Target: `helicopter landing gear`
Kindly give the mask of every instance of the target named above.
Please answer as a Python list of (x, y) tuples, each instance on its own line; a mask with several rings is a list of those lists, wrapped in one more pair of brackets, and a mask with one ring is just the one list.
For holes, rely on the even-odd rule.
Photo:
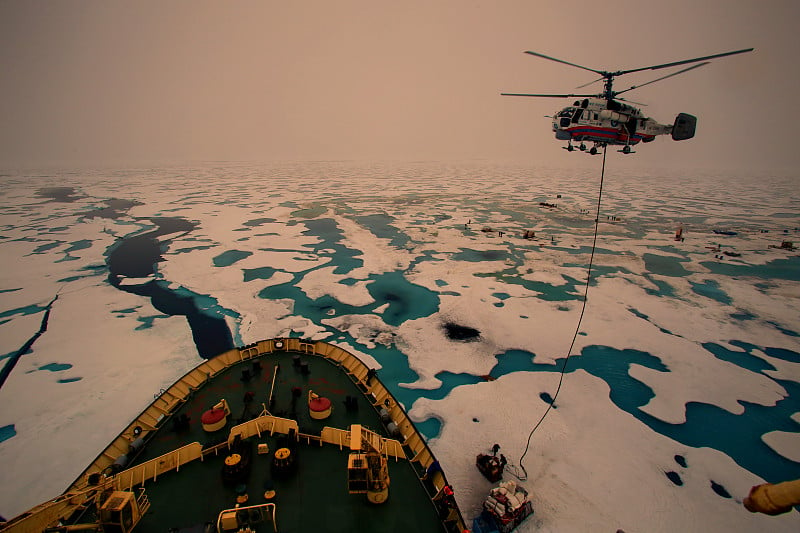
[(569, 144), (565, 147), (561, 147), (564, 149), (570, 152), (574, 151), (574, 146), (573, 146), (570, 141)]
[(620, 150), (617, 151), (620, 152), (624, 154), (629, 154), (634, 153), (636, 152), (632, 151), (630, 145), (626, 145)]
[(580, 150), (591, 155), (596, 155), (599, 153), (599, 149), (601, 148), (605, 149), (607, 143), (601, 142), (595, 142), (591, 148), (587, 148), (584, 143), (581, 143)]
[(579, 150), (583, 152), (587, 150), (586, 144), (582, 142), (579, 147)]

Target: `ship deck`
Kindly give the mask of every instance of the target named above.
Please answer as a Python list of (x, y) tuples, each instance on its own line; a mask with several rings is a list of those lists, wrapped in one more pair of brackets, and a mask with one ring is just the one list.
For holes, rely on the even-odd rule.
[[(139, 533), (173, 531), (203, 531), (207, 524), (216, 524), (218, 513), (237, 506), (237, 496), (247, 493), (246, 507), (266, 503), (265, 491), (274, 489), (275, 520), (256, 520), (250, 526), (253, 531), (305, 532), (446, 531), (456, 523), (445, 524), (439, 515), (450, 512), (432, 501), (439, 490), (429, 481), (422, 481), (425, 466), (413, 459), (416, 452), (403, 445), (405, 458), (388, 457), (390, 481), (389, 497), (383, 504), (369, 504), (365, 494), (349, 494), (347, 487), (348, 442), (339, 445), (324, 443), (318, 438), (324, 425), (347, 431), (351, 424), (360, 424), (385, 437), (390, 438), (378, 412), (374, 396), (365, 395), (366, 387), (340, 364), (326, 358), (287, 349), (259, 355), (227, 367), (188, 393), (179, 405), (159, 420), (155, 431), (145, 431), (145, 445), (126, 468), (151, 462), (187, 444), (197, 442), (205, 448), (202, 457), (128, 488), (138, 491), (143, 486), (151, 507), (136, 528)], [(251, 470), (244, 482), (223, 483), (222, 470), (228, 450), (230, 428), (259, 416), (266, 408), (271, 415), (297, 421), (300, 433), (296, 441), (289, 441), (286, 435), (264, 431), (245, 441), (252, 451)], [(227, 425), (211, 434), (203, 430), (200, 416), (224, 398), (231, 409)], [(287, 477), (272, 475), (271, 466), (275, 451), (289, 442), (298, 469)], [(332, 401), (332, 415), (323, 421), (310, 418), (307, 400), (309, 390)], [(358, 409), (348, 408), (344, 400), (355, 397)], [(184, 416), (188, 418), (188, 427), (177, 427)]]

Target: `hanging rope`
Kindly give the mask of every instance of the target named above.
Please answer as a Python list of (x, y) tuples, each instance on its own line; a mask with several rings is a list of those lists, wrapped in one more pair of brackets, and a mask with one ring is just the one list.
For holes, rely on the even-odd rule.
[(519, 460), (519, 466), (524, 474), (521, 476), (513, 474), (524, 482), (527, 478), (527, 471), (522, 463), (529, 450), (531, 440), (534, 433), (542, 423), (554, 405), (562, 386), (564, 375), (566, 371), (567, 365), (580, 329), (586, 306), (589, 287), (591, 281), (593, 261), (598, 233), (599, 220), (603, 186), (606, 157), (606, 147), (603, 147), (603, 156), (598, 197), (597, 200), (594, 232), (591, 251), (590, 258), (587, 270), (587, 279), (584, 291), (581, 310), (575, 331), (561, 369), (557, 388), (547, 408), (539, 420), (530, 431), (525, 449)]

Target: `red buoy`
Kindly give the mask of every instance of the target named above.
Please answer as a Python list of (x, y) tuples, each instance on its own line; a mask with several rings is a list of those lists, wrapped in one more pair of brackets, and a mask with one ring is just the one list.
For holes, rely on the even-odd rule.
[(221, 420), (225, 417), (225, 410), (218, 408), (214, 408), (206, 411), (201, 417), (201, 423), (206, 424), (215, 424)]
[(308, 404), (309, 410), (309, 415), (313, 418), (319, 420), (327, 418), (332, 413), (332, 407), (330, 399), (316, 395), (312, 392), (309, 392)]
[(318, 397), (310, 400), (309, 405), (310, 410), (316, 412), (323, 412), (329, 409), (331, 405), (331, 401), (325, 397)]
[(227, 421), (226, 418), (226, 413), (224, 409), (220, 408), (212, 408), (203, 413), (201, 417), (201, 422), (204, 430), (208, 432), (213, 432), (218, 430), (225, 426)]

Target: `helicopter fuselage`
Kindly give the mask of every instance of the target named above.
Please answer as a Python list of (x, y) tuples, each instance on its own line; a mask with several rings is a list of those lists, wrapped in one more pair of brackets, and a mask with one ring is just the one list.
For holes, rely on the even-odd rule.
[(602, 98), (585, 98), (575, 101), (572, 105), (556, 111), (552, 117), (552, 128), (557, 139), (582, 142), (587, 141), (605, 145), (635, 145), (641, 142), (647, 143), (653, 141), (657, 135), (672, 133), (672, 125), (666, 125), (644, 116), (639, 108), (617, 101), (608, 101)]
[[(598, 149), (610, 145), (622, 145), (620, 152), (627, 154), (632, 153), (631, 146), (640, 142), (647, 143), (653, 141), (657, 135), (671, 134), (673, 140), (679, 141), (694, 138), (698, 118), (686, 113), (679, 113), (672, 125), (662, 124), (643, 115), (640, 109), (623, 102), (630, 101), (617, 95), (708, 65), (708, 60), (749, 52), (754, 48), (744, 49), (633, 69), (610, 71), (591, 68), (529, 50), (527, 54), (592, 72), (602, 77), (577, 88), (581, 88), (602, 80), (604, 84), (602, 93), (597, 95), (583, 94), (559, 94), (504, 93), (500, 95), (542, 98), (582, 98), (552, 115), (552, 128), (557, 139), (569, 141), (566, 150), (573, 151), (572, 140), (580, 142), (579, 150), (586, 151), (585, 141), (595, 142), (589, 152), (592, 156), (598, 154)], [(670, 68), (687, 64), (693, 65), (649, 81), (618, 91), (613, 89), (613, 78), (637, 72)]]

